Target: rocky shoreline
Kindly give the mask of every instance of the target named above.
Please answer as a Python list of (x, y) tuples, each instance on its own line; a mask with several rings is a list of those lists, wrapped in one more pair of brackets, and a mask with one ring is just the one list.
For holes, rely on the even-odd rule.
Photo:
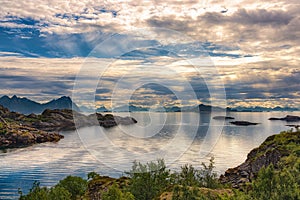
[(0, 149), (23, 147), (38, 143), (49, 142), (57, 142), (64, 137), (57, 132), (62, 131), (67, 131), (74, 130), (77, 128), (88, 126), (94, 126), (99, 125), (105, 128), (115, 127), (119, 124), (126, 125), (137, 123), (135, 119), (131, 117), (126, 117), (114, 116), (110, 114), (103, 115), (99, 113), (92, 114), (87, 116), (77, 112), (68, 109), (58, 110), (51, 110), (47, 109), (40, 115), (33, 114), (27, 115), (15, 112), (11, 112), (6, 108), (0, 105)]
[(296, 147), (300, 144), (300, 131), (292, 132), (293, 131), (289, 131), (278, 134), (270, 136), (258, 147), (252, 150), (247, 156), (247, 158), (244, 163), (234, 168), (229, 168), (231, 169), (226, 170), (225, 174), (221, 175), (219, 179), (221, 183), (226, 184), (230, 184), (234, 188), (240, 188), (247, 183), (252, 181), (257, 175), (260, 169), (263, 167), (269, 166), (271, 163), (276, 168), (278, 167), (279, 163), (283, 161), (283, 157), (284, 158), (296, 152), (293, 151), (298, 151), (297, 148), (291, 148)]

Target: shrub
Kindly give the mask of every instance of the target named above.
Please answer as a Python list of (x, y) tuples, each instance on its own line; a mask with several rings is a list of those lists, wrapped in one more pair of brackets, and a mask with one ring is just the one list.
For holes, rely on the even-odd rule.
[(129, 192), (124, 192), (124, 193), (120, 190), (116, 184), (113, 184), (108, 190), (108, 191), (103, 193), (102, 198), (102, 200), (134, 200), (134, 196)]
[(20, 200), (38, 200), (42, 199), (47, 200), (49, 199), (49, 190), (45, 187), (40, 187), (40, 183), (37, 181), (36, 180), (33, 184), (32, 188), (31, 188), (29, 193), (30, 194), (23, 196), (21, 191), (19, 191), (20, 195)]
[(268, 200), (273, 199), (300, 199), (300, 180), (299, 176), (300, 172), (300, 164), (296, 163), (294, 167), (281, 169), (280, 171), (276, 171), (272, 164), (266, 168), (262, 168), (259, 172), (257, 179), (252, 183), (252, 189), (249, 193), (250, 197), (254, 199)]
[(82, 177), (72, 176), (67, 176), (66, 178), (60, 181), (58, 181), (60, 182), (56, 185), (63, 188), (67, 190), (71, 195), (71, 199), (76, 199), (84, 194), (87, 188), (87, 181), (81, 178)]
[(179, 173), (179, 177), (178, 184), (186, 186), (198, 186), (200, 183), (197, 176), (198, 172), (198, 170), (197, 170), (191, 165), (185, 164), (187, 165), (185, 165), (181, 167), (181, 172)]
[(210, 188), (216, 188), (220, 187), (219, 181), (218, 181), (217, 177), (217, 173), (213, 171), (215, 167), (214, 164), (214, 157), (211, 157), (208, 167), (205, 163), (200, 164), (204, 167), (203, 168), (199, 170), (198, 176), (200, 181), (200, 186)]
[(208, 166), (204, 163), (201, 163), (202, 167), (201, 169), (196, 169), (191, 165), (185, 165), (181, 167), (181, 170), (179, 174), (177, 174), (177, 181), (174, 182), (180, 185), (187, 186), (195, 187), (193, 186), (212, 188), (216, 188), (220, 187), (220, 185), (217, 179), (217, 175), (218, 174), (213, 171), (214, 167), (214, 158), (212, 157)]
[(51, 187), (49, 194), (49, 200), (71, 200), (71, 193), (67, 190), (64, 188), (60, 186), (56, 186), (52, 188)]
[(134, 162), (134, 163), (131, 170), (132, 171), (126, 172), (129, 176), (131, 178), (129, 184), (129, 190), (134, 196), (137, 199), (149, 200), (154, 198), (158, 196), (169, 184), (170, 178), (170, 170), (166, 169), (165, 165), (164, 160), (160, 159), (162, 160), (157, 160), (157, 163), (153, 162), (142, 164), (138, 162)]

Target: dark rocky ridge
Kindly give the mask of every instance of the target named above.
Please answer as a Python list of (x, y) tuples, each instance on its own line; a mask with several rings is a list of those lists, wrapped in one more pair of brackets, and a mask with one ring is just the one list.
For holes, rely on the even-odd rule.
[(226, 116), (214, 116), (213, 119), (218, 120), (231, 120), (236, 119), (234, 117)]
[(280, 120), (290, 122), (295, 122), (300, 121), (300, 117), (298, 116), (287, 115), (286, 117), (280, 118), (269, 118), (269, 120)]
[(245, 126), (256, 125), (260, 123), (256, 123), (245, 121), (233, 121), (229, 123), (239, 126)]
[(15, 112), (11, 112), (6, 108), (0, 106), (1, 127), (0, 132), (0, 148), (5, 148), (27, 146), (36, 143), (51, 141), (58, 141), (64, 137), (54, 132), (73, 130), (80, 127), (89, 126), (99, 125), (105, 128), (109, 128), (115, 126), (119, 124), (126, 125), (137, 123), (135, 119), (131, 117), (126, 117), (114, 116), (110, 114), (103, 115), (99, 113), (92, 114), (87, 116), (72, 110), (67, 109), (59, 110), (60, 109), (52, 110), (47, 109), (40, 115), (33, 114), (27, 115), (22, 114)]
[(247, 156), (246, 161), (237, 167), (228, 169), (225, 174), (220, 176), (220, 183), (227, 183), (231, 184), (233, 188), (240, 188), (246, 184), (247, 182), (251, 182), (257, 175), (259, 170), (263, 167), (270, 166), (268, 165), (273, 164), (276, 169), (281, 161), (283, 161), (283, 158), (288, 156), (294, 153), (299, 156), (300, 135), (300, 131), (298, 130), (295, 132), (284, 132), (277, 135), (273, 135), (268, 137), (259, 147), (252, 150)]

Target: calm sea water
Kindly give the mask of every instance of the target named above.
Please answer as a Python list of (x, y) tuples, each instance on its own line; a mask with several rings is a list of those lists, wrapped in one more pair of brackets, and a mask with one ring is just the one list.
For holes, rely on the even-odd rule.
[(213, 120), (212, 118), (216, 114), (178, 113), (131, 113), (131, 115), (139, 121), (136, 125), (122, 126), (106, 129), (99, 127), (87, 127), (71, 132), (62, 132), (65, 138), (57, 143), (47, 143), (35, 145), (27, 148), (11, 150), (7, 152), (0, 152), (0, 199), (18, 199), (18, 188), (22, 188), (23, 192), (28, 192), (34, 181), (40, 181), (42, 186), (52, 186), (67, 175), (74, 175), (85, 177), (88, 172), (95, 171), (101, 174), (117, 177), (122, 175), (124, 171), (129, 170), (134, 160), (145, 162), (163, 158), (171, 169), (178, 170), (182, 165), (189, 163), (196, 167), (200, 167), (202, 162), (207, 163), (212, 155), (215, 159), (216, 172), (222, 173), (228, 168), (236, 166), (244, 161), (250, 150), (256, 147), (270, 135), (289, 129), (284, 121), (269, 121), (268, 117), (282, 117), (288, 114), (300, 115), (300, 112), (287, 113), (281, 112), (274, 112), (270, 113), (230, 113), (237, 120), (244, 120), (261, 123), (259, 125), (244, 127), (231, 125), (228, 121)]

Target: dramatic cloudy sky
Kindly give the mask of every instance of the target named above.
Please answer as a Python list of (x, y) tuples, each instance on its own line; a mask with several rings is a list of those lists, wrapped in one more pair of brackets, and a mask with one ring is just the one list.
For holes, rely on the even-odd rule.
[(283, 106), (300, 107), (300, 102), (300, 46), (300, 0), (270, 0), (266, 2), (250, 0), (198, 0), (184, 1), (170, 0), (138, 1), (121, 0), (117, 1), (77, 0), (68, 1), (58, 0), (30, 0), (26, 1), (8, 0), (1, 0), (0, 13), (0, 95), (16, 95), (42, 102), (65, 95), (77, 97), (79, 104), (91, 106), (90, 99), (95, 99), (97, 106), (104, 105), (108, 107), (129, 102), (138, 105), (154, 106), (220, 102), (225, 99), (229, 106)]

